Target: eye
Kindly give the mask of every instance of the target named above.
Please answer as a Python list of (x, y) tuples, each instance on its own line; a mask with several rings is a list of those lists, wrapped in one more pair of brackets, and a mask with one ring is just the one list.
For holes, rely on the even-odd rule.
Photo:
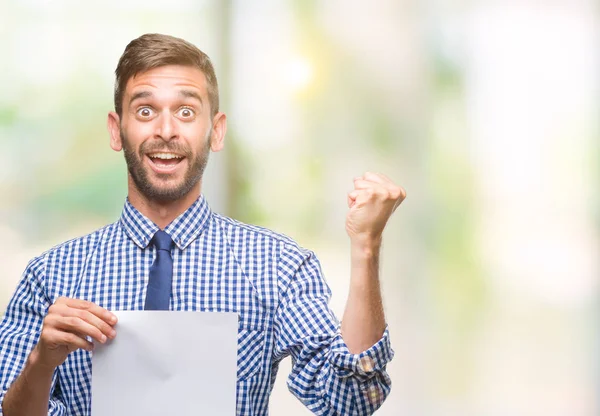
[(181, 118), (186, 119), (192, 119), (195, 115), (195, 111), (188, 107), (183, 107), (179, 109), (177, 113)]
[(141, 117), (142, 118), (150, 118), (153, 114), (153, 112), (151, 108), (147, 107), (141, 107), (141, 108), (137, 110), (137, 115)]

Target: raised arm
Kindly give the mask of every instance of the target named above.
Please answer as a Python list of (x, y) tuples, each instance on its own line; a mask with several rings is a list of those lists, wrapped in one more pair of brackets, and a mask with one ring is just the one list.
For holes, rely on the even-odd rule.
[(350, 352), (357, 354), (366, 350), (381, 338), (385, 329), (385, 320), (379, 281), (379, 256), (383, 231), (389, 218), (406, 196), (404, 189), (396, 185), (384, 175), (366, 172), (364, 176), (355, 178), (353, 191), (348, 194), (349, 211), (346, 220), (346, 228), (351, 244), (351, 266), (350, 289), (341, 326), (342, 336)]

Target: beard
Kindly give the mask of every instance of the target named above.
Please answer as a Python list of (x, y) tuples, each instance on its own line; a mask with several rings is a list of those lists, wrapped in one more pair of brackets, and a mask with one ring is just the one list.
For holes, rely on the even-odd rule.
[[(179, 142), (175, 141), (165, 142), (161, 140), (143, 142), (137, 153), (131, 144), (122, 128), (120, 132), (122, 140), (124, 154), (128, 170), (138, 191), (147, 199), (159, 202), (170, 202), (183, 198), (199, 184), (208, 161), (210, 150), (210, 138), (212, 131), (212, 126), (207, 134), (203, 145), (195, 156), (190, 148)], [(154, 152), (171, 152), (185, 156), (188, 166), (183, 178), (179, 183), (167, 184), (154, 184), (149, 176), (151, 173), (148, 168), (144, 166), (143, 159), (145, 155)], [(160, 180), (168, 180), (171, 174), (153, 174)]]

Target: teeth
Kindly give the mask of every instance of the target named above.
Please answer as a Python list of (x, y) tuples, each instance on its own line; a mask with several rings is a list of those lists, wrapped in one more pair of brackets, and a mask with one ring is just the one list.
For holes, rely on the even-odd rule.
[(149, 157), (153, 158), (164, 159), (180, 159), (184, 157), (175, 154), (169, 153), (155, 153), (153, 154), (149, 154)]

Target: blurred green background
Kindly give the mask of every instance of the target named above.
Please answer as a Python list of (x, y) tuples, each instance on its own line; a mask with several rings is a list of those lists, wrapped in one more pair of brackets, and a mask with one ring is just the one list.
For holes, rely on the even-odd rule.
[[(215, 65), (229, 127), (225, 152), (211, 155), (203, 189), (213, 209), (246, 222), (271, 227), (317, 252), (334, 295), (332, 306), (341, 317), (348, 289), (349, 249), (344, 227), (347, 195), (353, 178), (369, 170), (385, 173), (407, 189), (408, 197), (387, 226), (381, 269), (385, 306), (396, 356), (388, 368), (395, 385), (378, 415), (476, 416), (487, 415), (596, 415), (600, 412), (599, 389), (598, 289), (599, 151), (598, 130), (600, 45), (598, 4), (590, 0), (539, 2), (376, 0), (285, 1), (147, 0), (84, 2), (61, 0), (5, 0), (0, 3), (0, 193), (0, 250), (3, 260), (0, 281), (0, 307), (3, 311), (28, 260), (58, 243), (89, 232), (118, 218), (126, 195), (126, 171), (123, 157), (109, 148), (105, 117), (112, 108), (113, 71), (126, 43), (145, 32), (159, 32), (186, 38), (210, 55)], [(309, 415), (284, 385), (290, 362), (284, 362), (272, 397), (271, 414)]]

